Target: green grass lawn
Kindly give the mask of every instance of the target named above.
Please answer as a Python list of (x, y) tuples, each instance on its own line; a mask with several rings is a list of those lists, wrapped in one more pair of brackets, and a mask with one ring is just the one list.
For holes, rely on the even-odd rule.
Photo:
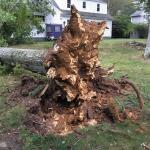
[(40, 42), (34, 42), (30, 44), (22, 44), (10, 46), (11, 47), (15, 48), (19, 48), (28, 49), (28, 48), (33, 49), (48, 49), (52, 47), (53, 43), (54, 42), (46, 41), (42, 42), (38, 41)]
[[(14, 128), (19, 128), (19, 133), (24, 143), (23, 149), (26, 150), (65, 150), (69, 149), (76, 150), (144, 150), (143, 144), (150, 145), (150, 60), (143, 60), (143, 52), (130, 47), (126, 43), (129, 39), (115, 39), (105, 40), (105, 38), (100, 46), (100, 59), (102, 66), (107, 67), (115, 63), (115, 72), (113, 76), (115, 79), (123, 75), (128, 74), (130, 80), (131, 80), (138, 85), (140, 89), (145, 100), (145, 104), (144, 108), (142, 112), (142, 118), (139, 122), (139, 124), (127, 120), (123, 123), (118, 123), (111, 125), (107, 123), (104, 123), (95, 127), (90, 127), (80, 130), (82, 135), (78, 139), (74, 133), (69, 135), (65, 137), (55, 136), (54, 135), (42, 136), (35, 134), (30, 133), (26, 128), (22, 126), (22, 122), (25, 112), (23, 108), (19, 106), (16, 106), (12, 108), (7, 106), (5, 102), (7, 95), (8, 90), (13, 88), (19, 81), (20, 75), (12, 74), (0, 74), (0, 79), (0, 132), (6, 132)], [(19, 45), (14, 47), (23, 48), (36, 48), (43, 49), (51, 47), (53, 43), (47, 42), (38, 42), (36, 45), (36, 43), (28, 45)], [(127, 98), (127, 102), (134, 106), (138, 105), (134, 94)], [(117, 104), (122, 107), (127, 104), (122, 102)], [(143, 133), (139, 132), (140, 127), (145, 129)], [(147, 40), (137, 40), (145, 43)]]

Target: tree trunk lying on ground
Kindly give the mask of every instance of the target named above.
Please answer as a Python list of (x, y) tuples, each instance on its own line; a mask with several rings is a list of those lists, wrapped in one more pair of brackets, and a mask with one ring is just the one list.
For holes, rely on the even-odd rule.
[(34, 72), (45, 74), (46, 72), (42, 62), (45, 55), (47, 55), (47, 50), (41, 50), (25, 49), (8, 48), (2, 48), (4, 47), (0, 48), (0, 63), (3, 64), (11, 65), (13, 66), (18, 63), (19, 64), (20, 64), (25, 68)]
[[(103, 69), (99, 61), (98, 50), (99, 43), (103, 36), (104, 32), (107, 27), (106, 22), (97, 23), (95, 22), (88, 22), (81, 18), (80, 15), (73, 5), (71, 8), (71, 16), (69, 24), (65, 28), (62, 34), (55, 44), (53, 49), (48, 50), (45, 56), (44, 54), (43, 64), (47, 73), (46, 74), (49, 81), (44, 86), (40, 85), (38, 88), (35, 84), (39, 83), (32, 78), (24, 77), (22, 79), (22, 86), (19, 90), (22, 94), (27, 96), (27, 89), (30, 93), (30, 95), (37, 95), (40, 99), (40, 107), (43, 113), (39, 112), (37, 113), (39, 118), (38, 120), (44, 120), (43, 123), (38, 124), (47, 124), (48, 126), (48, 132), (50, 128), (49, 125), (53, 123), (53, 128), (62, 127), (66, 131), (68, 124), (73, 128), (77, 124), (88, 120), (95, 119), (98, 123), (108, 116), (115, 121), (121, 121), (124, 119), (123, 114), (118, 108), (114, 100), (116, 96), (124, 96), (132, 89), (136, 91), (137, 97), (139, 101), (139, 107), (142, 108), (144, 103), (143, 99), (139, 91), (132, 82), (125, 77), (123, 77), (119, 80), (115, 79), (110, 79), (109, 77), (114, 71), (114, 66), (107, 69)], [(38, 53), (34, 52), (34, 58), (28, 59), (28, 63), (29, 62), (41, 65), (41, 59), (43, 56), (44, 52)], [(128, 109), (124, 109), (126, 116), (131, 118), (135, 118), (136, 114), (135, 112), (131, 113)], [(12, 55), (18, 62), (22, 62), (23, 58), (27, 57), (31, 54), (27, 55), (27, 54), (22, 58)], [(0, 58), (3, 60), (10, 60), (8, 59)], [(31, 87), (36, 87), (33, 91), (30, 89), (34, 89)], [(45, 113), (48, 113), (47, 117)], [(38, 110), (36, 109), (35, 114)], [(37, 108), (37, 106), (33, 109)], [(16, 100), (16, 94), (15, 97)]]

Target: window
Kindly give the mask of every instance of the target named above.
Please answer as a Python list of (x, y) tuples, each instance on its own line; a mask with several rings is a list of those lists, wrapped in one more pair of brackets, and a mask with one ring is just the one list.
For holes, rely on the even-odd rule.
[(47, 26), (47, 32), (51, 32), (51, 26)]
[(148, 15), (144, 15), (144, 19), (148, 19)]
[(45, 22), (45, 16), (42, 16), (42, 21)]
[(60, 26), (55, 26), (55, 32), (61, 32), (61, 30)]
[(67, 24), (69, 24), (69, 21), (71, 20), (67, 20)]
[(86, 8), (86, 2), (83, 2), (83, 8)]
[(66, 21), (63, 21), (63, 27), (67, 26), (66, 25)]
[(100, 4), (97, 4), (97, 11), (100, 11)]
[(45, 16), (36, 15), (35, 17), (38, 18), (43, 22), (45, 21)]
[(71, 0), (67, 0), (67, 8), (70, 8), (71, 6)]

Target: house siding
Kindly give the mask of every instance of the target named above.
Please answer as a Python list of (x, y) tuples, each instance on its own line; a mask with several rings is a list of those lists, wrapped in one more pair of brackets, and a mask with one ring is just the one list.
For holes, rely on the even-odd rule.
[(147, 18), (146, 19), (147, 15), (144, 11), (136, 11), (140, 13), (136, 14), (136, 12), (131, 15), (131, 23), (136, 24), (147, 24), (148, 23), (148, 19)]
[[(83, 12), (85, 16), (83, 18), (88, 21), (93, 21), (100, 22), (104, 20), (106, 21), (109, 29), (106, 30), (104, 34), (104, 37), (111, 37), (112, 35), (112, 19), (107, 13), (107, 3), (105, 3), (100, 0), (71, 0), (71, 6), (73, 3), (82, 15), (82, 11)], [(45, 26), (43, 25), (45, 32), (41, 33), (37, 35), (36, 32), (37, 32), (35, 28), (32, 33), (33, 36), (34, 34), (33, 38), (38, 38), (41, 36), (46, 38), (47, 37), (46, 26), (50, 24), (53, 24), (62, 25), (62, 29), (63, 28), (67, 25), (67, 23), (70, 18), (70, 14), (64, 15), (62, 13), (66, 11), (70, 13), (70, 8), (67, 8), (67, 0), (55, 0), (56, 6), (52, 4), (51, 3), (52, 10), (53, 8), (55, 12), (54, 16), (50, 14), (46, 16), (45, 17)], [(100, 4), (100, 11), (97, 11), (97, 4)], [(86, 8), (83, 8), (83, 2), (86, 2)], [(90, 20), (89, 18), (89, 13), (91, 16)]]
[[(99, 1), (94, 1), (90, 0), (92, 1), (84, 0), (71, 0), (71, 5), (75, 5), (78, 10), (81, 11), (89, 12), (94, 13), (98, 13), (107, 14), (107, 3), (106, 3)], [(60, 9), (65, 10), (70, 10), (70, 8), (67, 8), (67, 0), (55, 0), (58, 5)], [(100, 11), (97, 11), (97, 4), (100, 4)], [(86, 8), (83, 8), (83, 2), (86, 2)]]
[(135, 24), (145, 24), (149, 22), (143, 17), (145, 16), (135, 16), (137, 17), (132, 17), (131, 20), (132, 23)]
[(46, 35), (46, 29), (45, 31), (46, 27), (46, 24), (45, 23), (41, 23), (41, 25), (44, 30), (43, 32), (38, 33), (38, 29), (37, 31), (36, 27), (33, 27), (32, 32), (31, 30), (31, 35), (30, 36), (34, 39), (45, 39)]

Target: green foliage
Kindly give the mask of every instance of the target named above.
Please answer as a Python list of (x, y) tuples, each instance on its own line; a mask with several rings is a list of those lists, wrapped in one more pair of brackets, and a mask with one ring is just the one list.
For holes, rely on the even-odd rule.
[(48, 6), (49, 0), (44, 0), (40, 1), (36, 0), (33, 2), (33, 0), (9, 0), (0, 0), (0, 37), (1, 37), (9, 44), (14, 44), (23, 43), (27, 41), (30, 37), (31, 30), (35, 27), (40, 31), (42, 30), (42, 28), (40, 24), (42, 19), (35, 17), (34, 13), (37, 12), (45, 15), (52, 12), (52, 11), (49, 4)]
[(26, 71), (23, 67), (22, 68), (20, 64), (17, 64), (13, 65), (0, 65), (0, 75), (12, 75), (19, 76), (26, 72)]
[(0, 65), (0, 74), (3, 75), (9, 74), (13, 72), (13, 67), (9, 65)]
[(108, 0), (109, 2), (109, 10), (111, 15), (113, 16), (117, 16), (118, 14), (121, 15), (131, 15), (136, 9), (136, 7), (132, 4), (132, 0)]
[(120, 15), (122, 16), (118, 16), (114, 17), (112, 28), (112, 37), (115, 38), (128, 38), (129, 36), (131, 31), (133, 31), (133, 25), (131, 24), (130, 17), (125, 15)]
[(144, 2), (144, 6), (146, 11), (150, 13), (150, 0), (140, 0), (141, 4), (142, 3)]
[(25, 71), (26, 70), (22, 68), (21, 65), (17, 64), (16, 65), (13, 69), (13, 74), (17, 76), (18, 76), (22, 75)]
[(141, 38), (147, 38), (148, 34), (148, 25), (146, 24), (136, 24), (138, 25), (134, 25), (134, 32), (138, 33), (140, 39)]
[(8, 46), (7, 45), (6, 40), (4, 38), (0, 37), (0, 47)]
[(49, 13), (50, 11), (53, 15), (54, 13), (51, 8), (49, 4), (50, 2), (51, 4), (51, 0), (28, 0), (28, 2), (30, 6), (31, 9), (35, 11), (33, 12), (37, 12), (45, 15)]

